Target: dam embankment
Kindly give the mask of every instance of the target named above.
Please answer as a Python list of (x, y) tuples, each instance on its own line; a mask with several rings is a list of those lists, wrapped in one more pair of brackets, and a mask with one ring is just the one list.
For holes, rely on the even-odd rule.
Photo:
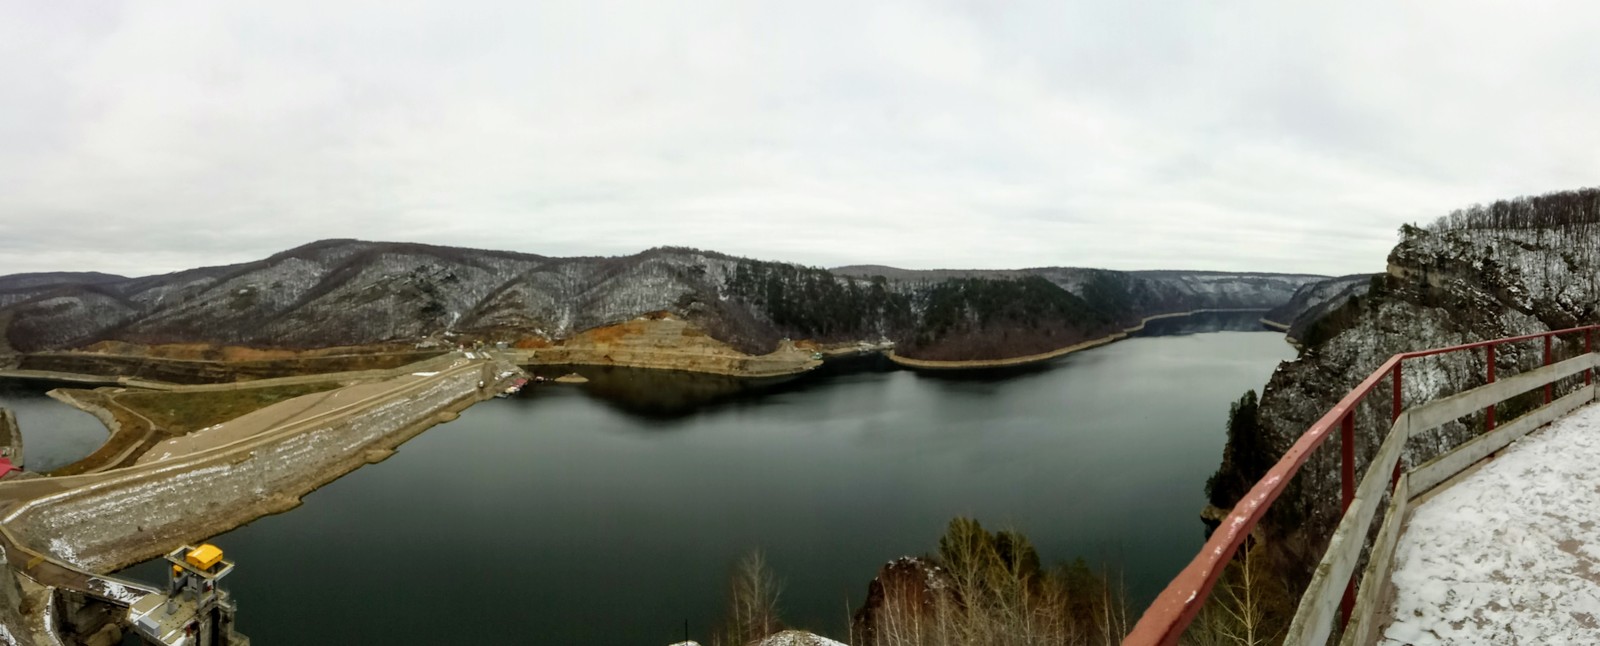
[(173, 357), (143, 352), (114, 353), (81, 351), (44, 352), (21, 355), (18, 359), (18, 377), (33, 372), (36, 378), (78, 380), (97, 385), (112, 385), (161, 388), (162, 383), (200, 385), (326, 373), (396, 369), (444, 353), (436, 350), (357, 352), (339, 354), (320, 354), (308, 353), (303, 356), (276, 356), (264, 359), (221, 359)]
[(19, 544), (71, 566), (103, 574), (159, 555), (172, 545), (201, 540), (269, 514), (295, 507), (302, 496), (366, 463), (385, 459), (398, 445), (435, 424), (453, 419), (459, 411), (492, 395), (501, 380), (517, 373), (510, 365), (480, 356), (435, 372), (422, 372), (306, 397), (322, 397), (316, 410), (296, 409), (300, 413), (285, 425), (272, 424), (273, 406), (256, 412), (261, 431), (214, 446), (199, 444), (188, 453), (106, 473), (0, 483), (0, 508), (5, 511), (3, 531)]

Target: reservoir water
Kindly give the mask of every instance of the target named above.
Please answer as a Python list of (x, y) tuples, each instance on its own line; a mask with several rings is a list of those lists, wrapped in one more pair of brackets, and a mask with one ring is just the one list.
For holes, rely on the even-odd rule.
[[(364, 467), (305, 498), (303, 506), (214, 538), (239, 565), (227, 584), (240, 601), (239, 628), (262, 644), (433, 643), (668, 644), (689, 635), (707, 642), (722, 614), (726, 574), (739, 555), (760, 548), (784, 583), (780, 614), (788, 624), (839, 637), (880, 565), (894, 557), (932, 552), (948, 520), (960, 514), (1028, 534), (1047, 563), (1079, 558), (1119, 568), (1139, 609), (1202, 545), (1203, 484), (1219, 460), (1229, 402), (1265, 382), (1277, 363), (1294, 355), (1281, 334), (1257, 331), (1256, 314), (1211, 314), (1152, 323), (1143, 335), (1029, 369), (961, 376), (920, 374), (866, 361), (755, 390), (731, 379), (644, 371), (584, 369), (594, 380), (585, 386), (537, 386), (518, 398), (486, 402), (404, 444), (388, 461)], [(146, 563), (129, 574), (159, 581), (160, 564)]]
[(63, 384), (26, 380), (0, 379), (0, 406), (9, 409), (15, 414), (23, 436), (23, 450), (24, 466), (31, 471), (48, 471), (78, 460), (91, 454), (108, 440), (108, 429), (93, 415), (50, 398), (44, 393)]

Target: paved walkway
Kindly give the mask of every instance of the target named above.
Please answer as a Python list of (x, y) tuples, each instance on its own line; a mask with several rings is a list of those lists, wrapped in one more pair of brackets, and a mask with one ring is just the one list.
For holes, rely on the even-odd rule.
[(1399, 543), (1392, 580), (1395, 590), (1391, 624), (1386, 627), (1380, 644), (1600, 644), (1600, 404), (1591, 404), (1510, 446), (1504, 453), (1417, 507)]

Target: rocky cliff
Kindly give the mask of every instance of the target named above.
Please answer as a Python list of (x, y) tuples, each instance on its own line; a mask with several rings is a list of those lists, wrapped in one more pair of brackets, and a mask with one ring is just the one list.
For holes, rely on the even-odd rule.
[(1285, 331), (1292, 343), (1301, 343), (1301, 339), (1312, 335), (1312, 327), (1327, 314), (1342, 307), (1349, 299), (1366, 295), (1377, 274), (1356, 274), (1332, 278), (1304, 285), (1297, 289), (1287, 302), (1268, 311), (1262, 318), (1263, 324)]
[[(1352, 295), (1311, 322), (1319, 333), (1308, 336), (1298, 359), (1280, 365), (1263, 392), (1250, 430), (1230, 439), (1221, 468), (1210, 486), (1213, 504), (1231, 506), (1244, 485), (1254, 482), (1304, 431), (1348, 391), (1394, 353), (1532, 333), (1600, 322), (1600, 190), (1593, 189), (1511, 200), (1458, 211), (1427, 227), (1403, 226), (1399, 243), (1389, 255), (1387, 272), (1371, 282), (1367, 295)], [(1339, 502), (1338, 447), (1335, 439), (1314, 454), (1270, 512), (1263, 526), (1289, 567), (1303, 582), (1337, 520)], [(1406, 402), (1418, 402), (1485, 383), (1483, 354), (1463, 353), (1407, 361), (1402, 392)], [(1362, 472), (1389, 427), (1390, 399), (1380, 395), (1361, 407), (1356, 418), (1357, 472)], [(1455, 422), (1410, 444), (1403, 458), (1407, 464), (1418, 464), (1474, 435), (1483, 427), (1482, 413)], [(1503, 376), (1535, 367), (1544, 359), (1542, 343), (1534, 341), (1504, 348), (1497, 356), (1497, 371)], [(1582, 351), (1582, 338), (1556, 344), (1557, 361)], [(1505, 421), (1533, 404), (1516, 401), (1503, 404), (1496, 416)], [(1558, 396), (1573, 383), (1558, 385)], [(1386, 394), (1387, 380), (1378, 387)]]
[(1298, 287), (1321, 277), (1197, 272), (1124, 272), (1063, 268), (944, 275), (885, 269), (883, 273), (836, 271), (747, 259), (691, 249), (661, 248), (618, 258), (553, 258), (523, 253), (351, 240), (327, 240), (292, 249), (258, 261), (137, 278), (87, 273), (28, 274), (0, 277), (1, 348), (23, 353), (83, 347), (106, 340), (146, 345), (187, 343), (297, 349), (453, 340), (525, 341), (566, 339), (581, 331), (666, 311), (743, 353), (765, 355), (787, 338), (834, 342), (886, 339), (902, 343), (910, 355), (931, 358), (999, 358), (1032, 354), (1101, 335), (1148, 314), (1209, 308), (1270, 307), (1283, 303)]

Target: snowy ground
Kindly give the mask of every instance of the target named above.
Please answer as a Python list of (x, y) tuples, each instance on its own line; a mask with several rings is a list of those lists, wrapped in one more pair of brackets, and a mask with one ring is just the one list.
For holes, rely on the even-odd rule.
[(1396, 598), (1391, 609), (1393, 621), (1379, 642), (1385, 646), (1408, 644), (1600, 644), (1600, 468), (1600, 404), (1591, 404), (1514, 444), (1498, 457), (1418, 507), (1399, 543), (1393, 577)]

